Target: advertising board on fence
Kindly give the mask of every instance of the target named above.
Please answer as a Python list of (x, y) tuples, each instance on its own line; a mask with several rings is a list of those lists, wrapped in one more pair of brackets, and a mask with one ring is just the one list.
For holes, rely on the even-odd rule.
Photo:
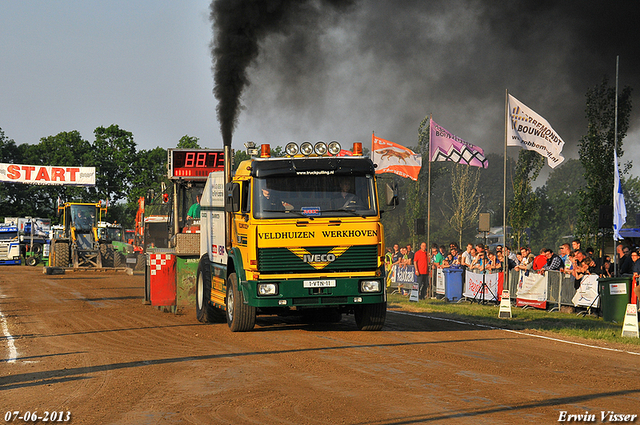
[(401, 267), (395, 266), (395, 281), (399, 286), (405, 284), (412, 284), (417, 282), (417, 278), (415, 272), (415, 266), (407, 266)]
[[(598, 295), (598, 275), (586, 275), (581, 279), (579, 288), (572, 299), (574, 306), (580, 306), (597, 308), (599, 307), (600, 299)], [(625, 290), (626, 292), (626, 285)]]
[(547, 300), (547, 278), (546, 274), (539, 274), (532, 272), (528, 272), (520, 271), (519, 279), (516, 296), (516, 306), (523, 306), (528, 305), (533, 307), (545, 309)]
[[(491, 301), (498, 301), (498, 297), (503, 285), (503, 273), (496, 273), (484, 274), (467, 271), (465, 274), (465, 282), (463, 296), (467, 298), (473, 298), (478, 300)], [(486, 285), (482, 291), (483, 281)]]
[(445, 294), (445, 281), (443, 269), (439, 268), (435, 270), (437, 270), (436, 277), (436, 284), (435, 286), (436, 290), (436, 294), (446, 295)]

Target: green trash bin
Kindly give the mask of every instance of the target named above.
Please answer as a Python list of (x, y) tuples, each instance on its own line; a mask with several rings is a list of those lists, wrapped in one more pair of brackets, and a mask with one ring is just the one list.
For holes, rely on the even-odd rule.
[(632, 277), (617, 277), (613, 278), (598, 278), (598, 287), (603, 318), (605, 321), (621, 323), (623, 322), (627, 304), (630, 302), (631, 292), (631, 285)]

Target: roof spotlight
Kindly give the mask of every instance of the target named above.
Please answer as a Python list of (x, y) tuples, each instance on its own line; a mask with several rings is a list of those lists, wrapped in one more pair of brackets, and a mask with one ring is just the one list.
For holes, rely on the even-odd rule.
[(310, 142), (306, 141), (302, 143), (300, 147), (300, 151), (303, 155), (308, 156), (312, 154), (313, 152), (313, 146)]
[(333, 141), (329, 143), (328, 148), (329, 153), (335, 156), (338, 155), (341, 149), (341, 148), (340, 144), (336, 141)]
[(319, 141), (315, 144), (314, 149), (314, 151), (317, 155), (322, 156), (326, 154), (327, 152), (327, 146), (323, 141)]
[(298, 145), (294, 142), (290, 142), (286, 145), (285, 150), (286, 154), (290, 156), (293, 156), (297, 154), (299, 150), (299, 149)]

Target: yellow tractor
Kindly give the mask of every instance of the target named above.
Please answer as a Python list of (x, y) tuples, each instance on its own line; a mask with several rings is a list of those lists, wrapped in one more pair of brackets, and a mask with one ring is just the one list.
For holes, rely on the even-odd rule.
[(55, 267), (69, 267), (70, 265), (74, 268), (84, 267), (103, 268), (103, 258), (109, 257), (109, 250), (114, 250), (105, 241), (101, 241), (98, 234), (98, 222), (102, 220), (103, 211), (106, 215), (106, 206), (100, 203), (80, 203), (68, 202), (58, 207), (58, 216), (62, 216), (63, 230), (55, 233), (51, 244), (51, 253), (53, 260), (49, 263)]

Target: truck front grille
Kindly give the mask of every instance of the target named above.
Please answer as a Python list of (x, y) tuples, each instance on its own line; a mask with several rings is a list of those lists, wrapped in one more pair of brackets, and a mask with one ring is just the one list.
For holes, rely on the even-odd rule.
[[(258, 268), (260, 272), (284, 274), (288, 273), (323, 272), (375, 271), (377, 267), (378, 256), (377, 245), (366, 245), (362, 246), (340, 247), (316, 247), (290, 248), (258, 248)], [(324, 261), (315, 261), (320, 257)]]

